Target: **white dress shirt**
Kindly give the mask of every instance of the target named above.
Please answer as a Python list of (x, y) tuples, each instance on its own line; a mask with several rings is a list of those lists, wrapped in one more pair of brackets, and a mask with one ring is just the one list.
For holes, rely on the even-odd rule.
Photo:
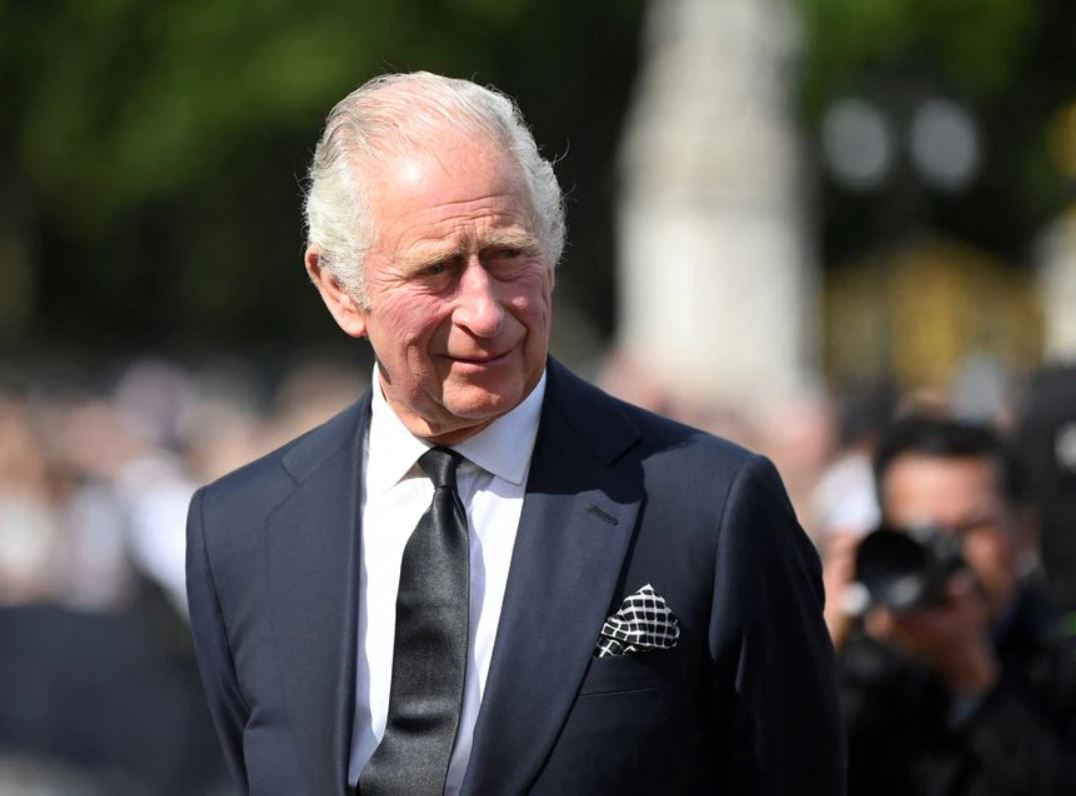
[[(416, 463), (430, 445), (412, 435), (394, 413), (381, 393), (379, 376), (375, 367), (370, 426), (364, 451), (362, 495), (362, 545), (359, 603), (356, 704), (348, 777), (353, 786), (383, 736), (388, 714), (395, 629), (396, 600), (403, 550), (415, 526), (432, 501), (433, 485)], [(487, 678), (547, 380), (544, 372), (539, 383), (520, 405), (453, 449), (465, 457), (457, 472), (458, 491), (468, 518), (470, 561), (469, 634), (462, 708), (444, 793), (455, 796), (462, 785), (471, 750), (473, 732)]]

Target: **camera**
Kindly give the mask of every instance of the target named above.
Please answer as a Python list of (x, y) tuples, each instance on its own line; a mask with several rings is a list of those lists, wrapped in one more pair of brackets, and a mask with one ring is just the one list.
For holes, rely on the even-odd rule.
[(962, 553), (960, 540), (954, 535), (932, 526), (926, 526), (900, 530), (882, 526), (869, 533), (860, 543), (855, 559), (856, 579), (864, 588), (871, 604), (884, 606), (895, 613), (904, 613), (914, 610), (939, 606), (945, 603), (946, 584), (950, 576), (967, 565)]

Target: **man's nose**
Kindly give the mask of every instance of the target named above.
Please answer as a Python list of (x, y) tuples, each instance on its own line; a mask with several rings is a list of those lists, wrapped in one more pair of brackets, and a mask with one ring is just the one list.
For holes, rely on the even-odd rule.
[(465, 328), (477, 337), (494, 337), (499, 333), (504, 319), (504, 310), (498, 298), (495, 282), (477, 258), (472, 258), (467, 264), (462, 273), (459, 288), (457, 308), (453, 316), (455, 323)]

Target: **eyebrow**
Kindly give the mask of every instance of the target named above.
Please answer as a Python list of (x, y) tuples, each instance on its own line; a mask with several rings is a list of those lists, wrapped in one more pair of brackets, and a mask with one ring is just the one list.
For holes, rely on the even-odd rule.
[(963, 534), (976, 529), (984, 525), (999, 521), (999, 510), (981, 509), (963, 519), (958, 523), (952, 524), (951, 529), (958, 534)]
[[(466, 247), (431, 242), (418, 244), (401, 259), (408, 269), (418, 270), (443, 261), (459, 257)], [(538, 248), (538, 237), (532, 233), (521, 230), (503, 229), (501, 230), (492, 230), (482, 235), (480, 253), (501, 248), (515, 248), (530, 250)]]
[(513, 230), (494, 230), (482, 242), (482, 250), (497, 248), (517, 248), (524, 249), (537, 248), (538, 240), (534, 234), (528, 232)]

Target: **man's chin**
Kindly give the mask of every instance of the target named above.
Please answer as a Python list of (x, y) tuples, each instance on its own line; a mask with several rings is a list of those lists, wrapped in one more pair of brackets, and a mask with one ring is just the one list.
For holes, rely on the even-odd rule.
[(489, 422), (510, 411), (521, 402), (522, 397), (520, 389), (493, 392), (472, 387), (460, 395), (449, 398), (444, 403), (445, 408), (455, 417), (463, 422), (472, 421), (476, 423)]
[(465, 408), (455, 407), (444, 407), (448, 416), (433, 428), (433, 433), (421, 435), (430, 443), (438, 445), (454, 445), (476, 435), (509, 410), (502, 411), (498, 408), (486, 408), (469, 406)]

